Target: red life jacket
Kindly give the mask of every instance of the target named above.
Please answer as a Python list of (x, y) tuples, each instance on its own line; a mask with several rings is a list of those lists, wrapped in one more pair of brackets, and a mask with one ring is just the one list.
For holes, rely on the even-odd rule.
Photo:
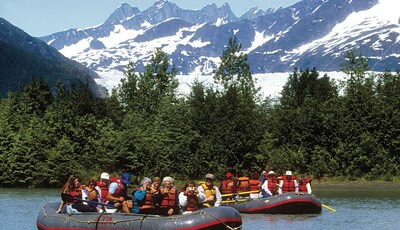
[(142, 210), (154, 210), (155, 208), (155, 204), (153, 194), (151, 190), (146, 190), (145, 200), (144, 198), (143, 200), (138, 202), (139, 209)]
[(184, 211), (194, 211), (198, 210), (200, 205), (199, 203), (196, 195), (187, 195), (187, 199), (188, 203), (186, 207), (185, 206)]
[(108, 186), (105, 185), (107, 184), (101, 181), (96, 181), (96, 185), (101, 189), (101, 195), (102, 203), (104, 203), (107, 201), (107, 197), (106, 199), (108, 192)]
[(177, 198), (177, 192), (176, 188), (172, 187), (174, 188), (169, 189), (168, 193), (164, 193), (164, 197), (161, 203), (160, 208), (171, 208), (175, 206), (176, 196)]
[(285, 182), (283, 182), (282, 191), (283, 193), (288, 192), (294, 192), (295, 190), (295, 185), (294, 181), (296, 178), (295, 176), (291, 176), (291, 179), (287, 178), (286, 174), (285, 176), (282, 176), (282, 180)]
[(277, 191), (277, 178), (275, 177), (271, 177), (269, 178), (268, 179), (268, 190), (271, 191), (272, 195), (276, 195)]
[(235, 182), (230, 179), (228, 179), (221, 182), (221, 194), (228, 194), (236, 192), (233, 190), (235, 186), (234, 185)]
[(306, 188), (307, 183), (311, 183), (312, 179), (310, 178), (306, 178), (304, 181), (300, 180), (299, 179), (298, 184), (299, 192), (308, 192), (307, 187)]
[(127, 186), (126, 188), (120, 178), (110, 178), (110, 182), (111, 182), (110, 184), (114, 182), (118, 184), (118, 188), (117, 189), (114, 193), (113, 196), (116, 197), (122, 197), (127, 198)]
[(238, 179), (239, 183), (238, 181), (238, 187), (236, 188), (236, 192), (242, 192), (249, 191), (249, 178), (247, 177), (239, 177)]
[(249, 183), (250, 191), (258, 191), (253, 193), (258, 193), (259, 187), (259, 182), (260, 184), (259, 180), (249, 180)]
[(82, 188), (80, 187), (76, 188), (74, 188), (74, 190), (69, 192), (69, 195), (74, 198), (74, 200), (71, 202), (66, 202), (66, 204), (79, 203), (81, 203), (81, 201), (76, 200), (76, 197), (77, 198), (81, 199), (82, 197)]

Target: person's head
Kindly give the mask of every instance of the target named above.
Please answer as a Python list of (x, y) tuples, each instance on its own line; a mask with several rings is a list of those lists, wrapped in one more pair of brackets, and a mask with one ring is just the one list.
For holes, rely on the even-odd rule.
[(291, 171), (287, 171), (286, 170), (285, 175), (287, 179), (291, 179), (292, 177), (292, 172)]
[(276, 177), (276, 173), (273, 171), (269, 171), (268, 174), (269, 177), (272, 178)]
[(94, 189), (94, 188), (96, 185), (96, 180), (95, 182), (94, 178), (90, 178), (88, 182), (86, 184), (87, 187), (93, 189)]
[(107, 184), (109, 183), (109, 178), (110, 178), (108, 173), (104, 172), (103, 172), (100, 177), (100, 181), (101, 181)]
[(164, 177), (163, 179), (163, 183), (164, 187), (169, 188), (171, 188), (173, 186), (173, 182), (174, 182), (173, 178), (169, 177)]
[(121, 176), (121, 178), (124, 184), (128, 185), (132, 182), (130, 182), (131, 177), (130, 174), (125, 172), (125, 174), (124, 172)]
[(149, 188), (152, 182), (150, 178), (146, 177), (145, 177), (141, 180), (140, 184), (142, 188), (143, 187), (144, 189), (144, 187)]
[(211, 187), (214, 183), (214, 175), (209, 173), (210, 174), (206, 174), (206, 180), (205, 184), (209, 187)]
[(79, 178), (73, 175), (70, 175), (66, 183), (63, 187), (62, 190), (63, 193), (67, 193), (74, 190), (80, 186)]
[(228, 172), (227, 172), (225, 176), (225, 179), (232, 179), (233, 175), (232, 173)]
[(305, 174), (301, 174), (300, 177), (300, 181), (302, 181), (302, 182), (306, 180), (306, 175)]
[(251, 175), (251, 179), (254, 180), (259, 180), (259, 178), (260, 178), (258, 173), (257, 172), (253, 172)]
[(160, 186), (161, 182), (161, 178), (159, 177), (154, 177), (152, 181), (152, 186), (156, 189), (158, 189)]

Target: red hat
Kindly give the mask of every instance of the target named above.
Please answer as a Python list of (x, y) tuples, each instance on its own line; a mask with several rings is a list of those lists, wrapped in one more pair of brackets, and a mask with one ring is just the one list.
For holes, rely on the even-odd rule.
[(226, 178), (229, 178), (233, 176), (230, 172), (227, 172), (226, 174)]

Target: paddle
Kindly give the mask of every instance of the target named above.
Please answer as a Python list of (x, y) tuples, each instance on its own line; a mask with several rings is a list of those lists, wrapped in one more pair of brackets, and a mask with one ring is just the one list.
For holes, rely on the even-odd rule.
[(255, 191), (249, 191), (236, 193), (226, 194), (221, 195), (222, 197), (226, 197), (236, 195), (238, 194), (239, 195), (247, 194), (259, 192), (258, 190), (253, 190)]
[(221, 202), (224, 203), (232, 203), (241, 202), (245, 202), (249, 200), (247, 199), (239, 199), (237, 200), (226, 200)]
[(76, 198), (70, 195), (71, 194), (61, 193), (61, 197), (63, 201), (70, 202), (74, 202), (72, 201), (76, 200), (84, 202), (91, 203), (98, 205), (102, 205), (104, 209), (104, 206), (111, 208), (116, 208), (113, 205), (101, 203), (93, 201), (81, 199), (80, 198)]
[(321, 206), (333, 212), (336, 212), (336, 210), (324, 204), (320, 204), (323, 205)]

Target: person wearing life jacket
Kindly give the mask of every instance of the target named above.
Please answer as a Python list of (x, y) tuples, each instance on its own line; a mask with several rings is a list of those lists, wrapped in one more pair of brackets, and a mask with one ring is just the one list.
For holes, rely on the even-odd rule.
[(99, 193), (101, 197), (101, 203), (106, 203), (107, 201), (108, 188), (110, 183), (110, 178), (108, 173), (104, 172), (103, 172), (100, 177), (100, 180), (96, 181), (96, 189)]
[(225, 176), (225, 179), (221, 182), (220, 189), (221, 194), (232, 194), (233, 197), (235, 192), (236, 194), (237, 182), (233, 175), (229, 172), (227, 172)]
[(242, 176), (237, 179), (237, 183), (236, 192), (238, 193), (250, 191), (249, 182), (249, 178), (245, 176)]
[(269, 171), (266, 177), (266, 179), (261, 188), (262, 192), (262, 195), (264, 198), (276, 195), (277, 191), (277, 180), (276, 173), (273, 171)]
[(204, 200), (202, 205), (205, 207), (220, 206), (222, 201), (222, 197), (220, 192), (218, 188), (214, 184), (214, 175), (212, 174), (206, 174), (206, 181), (198, 186), (198, 191), (205, 196), (205, 200)]
[(286, 171), (285, 175), (281, 177), (281, 179), (279, 185), (278, 193), (281, 194), (287, 192), (298, 192), (298, 183), (295, 177), (296, 176), (293, 176), (291, 171)]
[(184, 213), (191, 212), (195, 211), (201, 208), (201, 204), (205, 201), (205, 195), (199, 192), (195, 182), (191, 180), (189, 180), (182, 189), (180, 193), (179, 194), (179, 203)]
[(110, 183), (108, 192), (107, 197), (109, 204), (113, 204), (117, 209), (122, 209), (123, 212), (128, 213), (129, 213), (129, 211), (132, 207), (132, 202), (131, 198), (127, 194), (128, 185), (130, 184), (130, 174), (128, 173), (123, 173), (121, 177), (121, 178), (118, 179)]
[(57, 211), (57, 213), (61, 213), (63, 209), (63, 208), (65, 204), (67, 208), (66, 210), (68, 214), (70, 214), (82, 212), (93, 212), (97, 211), (95, 207), (94, 210), (92, 207), (84, 204), (80, 201), (82, 197), (82, 189), (79, 180), (79, 178), (73, 175), (71, 175), (68, 179), (66, 183), (64, 185), (61, 191), (61, 197), (63, 198), (63, 194), (67, 194), (69, 198), (71, 199), (67, 200), (62, 199), (62, 201)]
[(158, 191), (156, 189), (152, 188), (152, 182), (150, 178), (144, 177), (141, 181), (140, 183), (141, 187), (137, 189), (134, 189), (133, 196), (133, 207), (132, 212), (136, 213), (145, 214), (157, 214), (156, 205), (158, 195)]
[(299, 192), (301, 192), (310, 194), (312, 193), (311, 184), (312, 179), (307, 177), (303, 174), (300, 175), (300, 180), (298, 182), (298, 188)]
[(161, 191), (160, 189), (163, 198), (160, 205), (159, 210), (160, 215), (169, 216), (174, 214), (178, 214), (180, 212), (179, 207), (179, 202), (178, 197), (179, 195), (177, 189), (173, 184), (174, 180), (170, 177), (164, 177), (163, 180), (162, 185)]
[[(82, 186), (82, 200), (86, 200), (95, 202), (100, 203), (102, 203), (101, 196), (98, 190), (95, 188), (97, 184), (95, 180), (92, 178), (85, 184), (87, 185)], [(87, 205), (91, 206), (99, 212), (103, 211), (102, 210), (102, 205), (98, 204), (97, 205), (93, 203), (89, 202), (87, 202)]]
[(249, 188), (251, 192), (250, 194), (250, 198), (252, 199), (256, 199), (261, 197), (260, 192), (261, 182), (259, 180), (259, 174), (257, 172), (253, 172), (251, 175), (251, 179), (249, 181)]

